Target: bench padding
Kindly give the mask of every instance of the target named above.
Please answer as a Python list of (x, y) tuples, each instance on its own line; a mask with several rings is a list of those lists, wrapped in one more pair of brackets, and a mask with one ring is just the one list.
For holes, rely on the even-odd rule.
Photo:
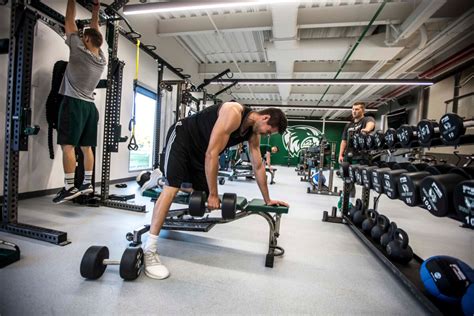
[(246, 211), (253, 212), (265, 212), (270, 213), (287, 214), (289, 210), (289, 208), (284, 206), (269, 206), (265, 204), (264, 200), (260, 199), (254, 199), (252, 200), (251, 200), (246, 209)]

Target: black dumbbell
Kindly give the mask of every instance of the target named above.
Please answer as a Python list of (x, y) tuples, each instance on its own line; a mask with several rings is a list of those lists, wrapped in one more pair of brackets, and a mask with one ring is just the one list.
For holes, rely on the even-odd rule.
[(383, 234), (387, 232), (390, 226), (390, 220), (384, 215), (379, 215), (377, 218), (376, 222), (372, 229), (370, 233), (371, 237), (375, 242), (380, 244), (380, 239)]
[(367, 166), (363, 168), (362, 169), (361, 175), (362, 177), (363, 186), (368, 189), (372, 189), (371, 172), (379, 168), (378, 166)]
[(395, 230), (398, 228), (396, 222), (391, 222), (388, 229), (380, 238), (380, 244), (383, 248), (385, 251), (388, 244), (393, 238)]
[(419, 188), (422, 180), (426, 177), (432, 175), (426, 171), (419, 171), (417, 172), (409, 172), (404, 174), (399, 177), (398, 187), (399, 199), (403, 201), (410, 206), (416, 206), (421, 205), (421, 197), (419, 192)]
[(447, 174), (433, 175), (429, 176), (423, 179), (420, 185), (420, 194), (422, 202), (422, 207), (428, 210), (429, 212), (438, 217), (443, 217), (454, 211), (453, 195), (455, 186), (459, 183), (465, 180), (471, 179), (474, 173), (470, 174), (474, 170), (470, 168), (453, 168)]
[(469, 227), (474, 228), (474, 180), (466, 180), (456, 185), (454, 192), (454, 205), (459, 219), (463, 222)]
[[(206, 199), (207, 201), (206, 193), (202, 191), (193, 191), (190, 196), (189, 203), (189, 213), (191, 216), (202, 217), (206, 212), (207, 206)], [(236, 211), (237, 195), (233, 193), (224, 193), (221, 203), (222, 219), (234, 219), (235, 217)]]
[(390, 168), (386, 167), (382, 168), (374, 169), (370, 171), (371, 185), (372, 189), (376, 191), (378, 193), (383, 193), (383, 185), (382, 172), (388, 171), (392, 170)]
[(420, 206), (422, 203), (420, 192), (420, 186), (423, 179), (431, 175), (438, 175), (443, 174), (456, 167), (451, 164), (443, 164), (439, 165), (429, 166), (426, 164), (422, 163), (413, 165), (420, 169), (425, 169), (415, 172), (410, 172), (403, 174), (399, 177), (398, 190), (399, 195), (399, 199), (403, 201), (410, 206)]
[(374, 133), (375, 148), (380, 149), (384, 148), (385, 144), (385, 134), (380, 130), (379, 130)]
[(441, 117), (439, 124), (439, 130), (441, 137), (442, 141), (446, 144), (451, 145), (456, 145), (460, 143), (461, 137), (465, 135), (466, 128), (474, 126), (474, 119), (467, 120), (463, 120), (463, 118), (456, 114), (452, 113), (447, 113)]
[(125, 280), (135, 280), (141, 274), (143, 259), (143, 251), (141, 247), (130, 247), (125, 250), (120, 261), (116, 260), (109, 260), (109, 249), (105, 246), (90, 246), (84, 254), (81, 262), (80, 269), (81, 276), (87, 279), (97, 279), (102, 276), (108, 265), (120, 265), (119, 272), (121, 277)]
[(225, 178), (224, 177), (220, 177), (218, 181), (218, 182), (220, 185), (224, 185), (225, 183)]
[(354, 164), (356, 165), (349, 165), (348, 169), (349, 173), (349, 177), (352, 183), (355, 183), (356, 182), (355, 175), (355, 169), (356, 169), (361, 165), (357, 164)]
[(417, 130), (415, 126), (411, 126), (406, 124), (402, 124), (396, 131), (396, 134), (398, 142), (400, 143), (402, 147), (406, 148), (410, 147), (414, 147), (418, 146), (418, 143)]
[(362, 178), (362, 168), (366, 166), (367, 165), (360, 165), (354, 169), (354, 173), (355, 183), (359, 185), (363, 185)]
[(370, 150), (374, 149), (376, 144), (375, 143), (375, 138), (374, 134), (367, 134), (365, 137), (365, 148), (369, 150)]
[(399, 177), (408, 172), (407, 169), (393, 169), (395, 170), (391, 170), (382, 172), (382, 181), (383, 191), (390, 199), (394, 199), (398, 198), (399, 194), (398, 189)]
[(408, 235), (403, 229), (397, 228), (393, 234), (393, 239), (387, 244), (386, 248), (387, 254), (391, 260), (399, 263), (406, 264), (412, 260), (413, 256), (413, 252), (409, 244), (409, 240)]
[(358, 149), (361, 150), (366, 150), (366, 135), (362, 133), (359, 133), (357, 139), (358, 143)]
[(422, 119), (417, 125), (417, 133), (418, 139), (420, 146), (424, 147), (435, 146), (442, 144), (442, 142), (440, 138), (439, 127), (438, 123), (432, 120)]
[(385, 144), (390, 148), (394, 148), (397, 144), (398, 142), (396, 134), (396, 130), (392, 128), (389, 128), (385, 133), (384, 140), (385, 138)]

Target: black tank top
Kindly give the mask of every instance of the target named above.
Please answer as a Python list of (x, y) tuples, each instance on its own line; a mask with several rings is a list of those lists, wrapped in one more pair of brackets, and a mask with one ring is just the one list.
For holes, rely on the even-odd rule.
[[(208, 146), (212, 130), (217, 120), (221, 104), (211, 106), (197, 113), (182, 120), (183, 127), (186, 129), (191, 140), (189, 145), (197, 155), (205, 154)], [(244, 110), (242, 114), (241, 122), (239, 128), (231, 134), (228, 142), (224, 148), (227, 148), (249, 140), (253, 132), (251, 127), (249, 128), (241, 134), (241, 128), (244, 121), (248, 114), (252, 111), (250, 107), (244, 106)]]

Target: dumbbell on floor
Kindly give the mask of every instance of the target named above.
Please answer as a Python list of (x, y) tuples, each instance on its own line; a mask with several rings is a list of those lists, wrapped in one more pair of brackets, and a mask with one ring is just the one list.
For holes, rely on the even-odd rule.
[(125, 250), (120, 261), (116, 260), (109, 260), (109, 249), (105, 246), (90, 246), (84, 254), (81, 262), (80, 269), (81, 276), (87, 279), (95, 280), (101, 277), (105, 271), (108, 265), (120, 265), (119, 272), (121, 277), (125, 280), (135, 280), (141, 274), (143, 259), (143, 250), (139, 247), (130, 247)]
[[(207, 199), (206, 193), (202, 191), (195, 191), (190, 195), (189, 204), (189, 213), (191, 216), (202, 217), (206, 213), (207, 205), (206, 201)], [(221, 203), (222, 219), (234, 219), (236, 213), (237, 195), (233, 193), (224, 193)]]

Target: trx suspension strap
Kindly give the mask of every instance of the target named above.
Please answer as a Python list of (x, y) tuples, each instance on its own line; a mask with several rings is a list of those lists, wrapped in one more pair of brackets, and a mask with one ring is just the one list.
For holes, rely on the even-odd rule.
[(131, 137), (128, 145), (128, 149), (130, 150), (134, 150), (134, 151), (138, 150), (138, 146), (136, 142), (135, 136), (136, 112), (136, 93), (138, 81), (139, 61), (140, 44), (140, 40), (136, 39), (137, 43), (136, 54), (136, 68), (135, 75), (133, 83), (133, 108), (132, 117), (129, 123), (129, 130), (131, 133)]

